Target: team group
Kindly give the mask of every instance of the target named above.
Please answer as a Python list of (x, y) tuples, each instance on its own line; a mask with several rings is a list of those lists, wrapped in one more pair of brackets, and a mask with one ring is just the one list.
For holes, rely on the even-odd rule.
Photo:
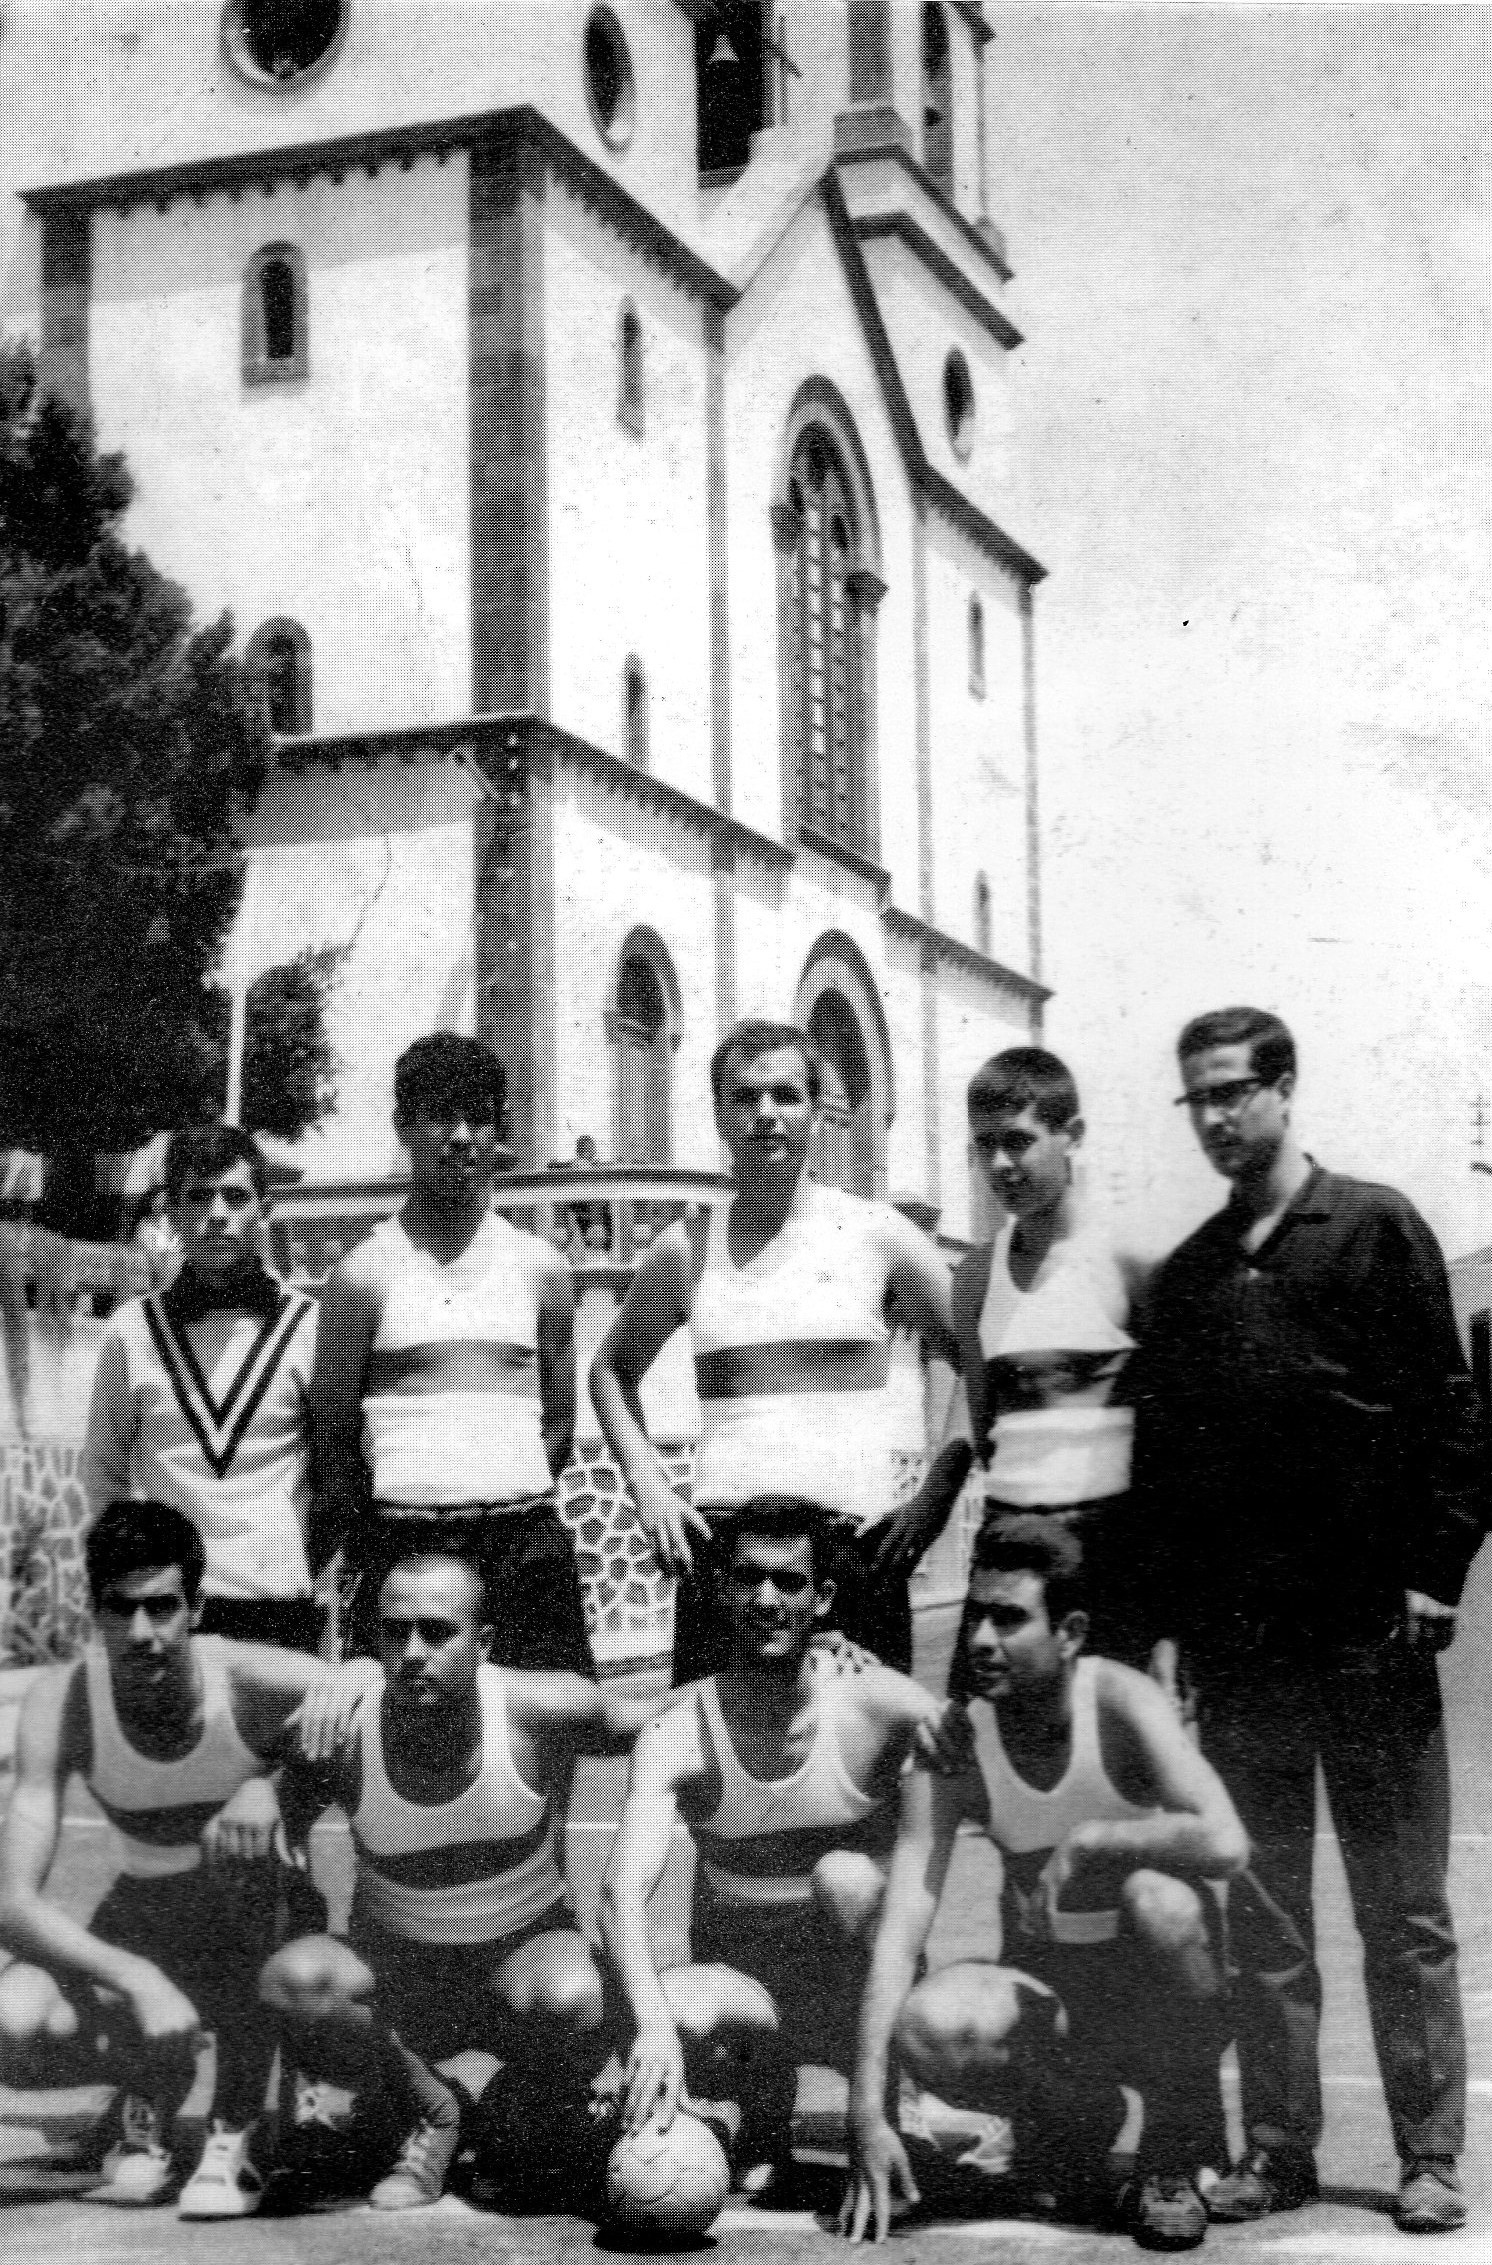
[[(504, 1071), (481, 1042), (437, 1033), (396, 1066), (395, 1121), (412, 1167), (408, 1201), (337, 1266), (318, 1305), (262, 1266), (265, 1166), (249, 1135), (218, 1125), (172, 1139), (166, 1185), (185, 1260), (174, 1284), (120, 1310), (102, 1345), (84, 1455), (94, 1641), (27, 1694), (0, 1863), (0, 2082), (27, 2087), (111, 2078), (114, 2105), (75, 2150), (98, 2168), (92, 2198), (225, 2219), (350, 2191), (389, 2211), (433, 2203), (452, 2180), (499, 2204), (576, 2191), (618, 2137), (690, 2111), (717, 2124), (742, 2188), (786, 2199), (799, 2066), (827, 2062), (850, 2076), (845, 2233), (880, 2240), (929, 2161), (925, 2093), (964, 2114), (973, 2166), (1012, 2172), (1020, 2203), (1169, 2249), (1314, 2198), (1321, 2113), (1310, 1879), (1318, 1760), (1348, 1871), (1407, 2230), (1461, 2225), (1465, 2049), (1446, 1876), (1450, 1810), (1437, 1666), (1485, 1520), (1486, 1435), (1434, 1238), (1400, 1194), (1322, 1170), (1294, 1132), (1295, 1046), (1276, 1016), (1229, 1008), (1181, 1033), (1181, 1100), (1230, 1198), (1146, 1281), (1083, 1214), (1071, 1166), (1084, 1129), (1071, 1074), (1038, 1046), (996, 1055), (969, 1086), (969, 1131), (1005, 1222), (956, 1272), (899, 1212), (817, 1183), (808, 1169), (820, 1067), (804, 1032), (752, 1020), (721, 1043), (710, 1076), (736, 1186), (729, 1205), (671, 1226), (649, 1247), (590, 1373), (595, 1410), (677, 1602), (672, 1692), (645, 1701), (597, 1681), (572, 1543), (554, 1505), (574, 1430), (573, 1294), (566, 1260), (490, 1207)], [(945, 1701), (914, 1683), (908, 1581), (978, 1462), (986, 1501)], [(918, 1492), (898, 1506), (888, 1377), (892, 1315), (961, 1373), (963, 1391)], [(566, 1816), (578, 1757), (631, 1751), (629, 1785), (601, 1888), (599, 1947), (581, 1930), (566, 1876)], [(963, 1822), (1000, 1850), (1004, 1884), (986, 1958), (927, 1969), (923, 1953)], [(703, 1424), (689, 1501), (675, 1489), (648, 1434), (639, 1388), (673, 1331), (688, 1330)], [(73, 1775), (111, 1825), (118, 1877), (86, 1924), (47, 1893)], [(306, 1860), (310, 1827), (333, 1804), (349, 1819), (356, 1873), (348, 1933), (333, 1934)], [(340, 1550), (347, 1601), (340, 1666), (325, 1663), (313, 1579)], [(175, 2125), (214, 2037), (210, 2128), (190, 2170)], [(1246, 2148), (1228, 2164), (1217, 2061), (1237, 2041)], [(1114, 2189), (1124, 2084), (1144, 2107), (1133, 2171)], [(687, 1908), (669, 1910), (681, 1827), (695, 1849)]]

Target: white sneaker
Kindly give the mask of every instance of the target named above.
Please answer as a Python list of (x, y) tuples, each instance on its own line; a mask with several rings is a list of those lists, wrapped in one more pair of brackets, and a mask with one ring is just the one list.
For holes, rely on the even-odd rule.
[(229, 2130), (220, 2123), (215, 2123), (207, 2138), (199, 2164), (180, 2194), (178, 2216), (195, 2220), (240, 2218), (257, 2213), (261, 2204), (265, 2181), (248, 2156), (248, 2130)]
[(161, 2140), (160, 2119), (153, 2103), (141, 2095), (126, 2094), (120, 2104), (121, 2137), (104, 2157), (99, 2184), (86, 2190), (79, 2199), (113, 2206), (148, 2207), (167, 2200), (175, 2177), (171, 2159)]
[(396, 2211), (428, 2206), (439, 2200), (444, 2188), (446, 2174), (459, 2138), (459, 2119), (453, 2111), (448, 2125), (422, 2119), (406, 2136), (393, 2169), (373, 2187), (368, 2199), (375, 2210)]

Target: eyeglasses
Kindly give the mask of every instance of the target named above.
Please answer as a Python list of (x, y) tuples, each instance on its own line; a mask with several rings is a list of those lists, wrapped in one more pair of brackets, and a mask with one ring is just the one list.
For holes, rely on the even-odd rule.
[(1174, 1106), (1188, 1108), (1193, 1114), (1203, 1115), (1210, 1111), (1226, 1117), (1237, 1116), (1254, 1094), (1271, 1082), (1255, 1075), (1185, 1092), (1174, 1101)]

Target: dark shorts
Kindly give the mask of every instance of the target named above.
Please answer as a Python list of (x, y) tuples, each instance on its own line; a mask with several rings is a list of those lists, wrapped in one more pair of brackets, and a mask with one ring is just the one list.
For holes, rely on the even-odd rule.
[(280, 1599), (238, 1599), (205, 1594), (199, 1632), (245, 1642), (259, 1643), (312, 1654), (320, 1652), (326, 1616), (325, 1609), (312, 1597)]
[(596, 1670), (588, 1636), (583, 1595), (571, 1537), (550, 1501), (519, 1510), (474, 1512), (461, 1508), (421, 1515), (372, 1509), (347, 1553), (354, 1580), (343, 1646), (346, 1656), (378, 1656), (378, 1594), (389, 1570), (403, 1558), (428, 1553), (454, 1556), (473, 1566), (483, 1580), (495, 1635), (491, 1658), (495, 1664), (515, 1668), (576, 1672), (594, 1681)]
[[(258, 1980), (264, 1962), (287, 1936), (325, 1923), (325, 1905), (304, 1875), (285, 1866), (256, 1870), (246, 1888), (203, 1866), (189, 1873), (148, 1880), (122, 1874), (108, 1891), (87, 1925), (98, 1940), (128, 1951), (155, 1966), (193, 2002), (203, 2028), (232, 2035), (259, 2024)], [(60, 1983), (100, 2036), (107, 2036), (118, 2017), (113, 2001), (86, 1983)]]
[(852, 2050), (865, 1976), (865, 1949), (848, 1943), (817, 1901), (755, 1915), (719, 1902), (701, 1868), (696, 1870), (690, 1933), (690, 1963), (726, 1967), (755, 1981), (771, 1998), (800, 2056), (829, 2066), (845, 2066)]
[(502, 2056), (506, 2014), (488, 1985), (508, 1959), (539, 1935), (568, 1933), (584, 1944), (568, 1894), (513, 1932), (490, 1940), (453, 1944), (427, 1944), (393, 1934), (353, 1915), (348, 1943), (376, 1976), (378, 2003), (402, 2043), (429, 2064), (472, 2049)]
[[(835, 1581), (835, 1599), (826, 1625), (839, 1629), (887, 1665), (909, 1674), (912, 1660), (912, 1614), (906, 1578), (878, 1576), (874, 1569), (874, 1550), (884, 1528), (862, 1537), (852, 1520), (829, 1517), (824, 1569)], [(677, 1688), (723, 1669), (729, 1662), (729, 1629), (718, 1605), (717, 1574), (732, 1547), (738, 1512), (728, 1507), (708, 1505), (703, 1512), (710, 1519), (710, 1535), (689, 1534), (694, 1568), (676, 1583), (672, 1681)]]

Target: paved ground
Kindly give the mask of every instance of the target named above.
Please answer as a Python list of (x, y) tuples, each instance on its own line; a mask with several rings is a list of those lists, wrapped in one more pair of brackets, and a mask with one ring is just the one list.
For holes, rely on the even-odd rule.
[[(102, 2095), (0, 2095), (0, 2246), (27, 2265), (134, 2265), (212, 2255), (222, 2265), (336, 2265), (398, 2258), (563, 2265), (600, 2247), (594, 2226), (576, 2218), (504, 2218), (448, 2198), (433, 2210), (387, 2219), (361, 2209), (295, 2220), (206, 2227), (181, 2224), (171, 2212), (108, 2213), (74, 2199), (80, 2181), (37, 2163), (48, 2142), (79, 2125)], [(1425, 2243), (1396, 2233), (1389, 2216), (1395, 2168), (1362, 2005), (1359, 1949), (1335, 1846), (1324, 1832), (1318, 1845), (1318, 1903), (1326, 2001), (1323, 2046), (1328, 2125), (1320, 2159), (1326, 2197), (1318, 2206), (1253, 2228), (1213, 2228), (1206, 2250), (1229, 2265), (1389, 2265), (1426, 2255)], [(1471, 2119), (1465, 2168), (1472, 2215), (1467, 2233), (1442, 2240), (1429, 2254), (1492, 2259), (1492, 1770), (1492, 1699), (1485, 1665), (1492, 1656), (1492, 1570), (1478, 1569), (1458, 1645), (1445, 1668), (1457, 1806), (1452, 1886), (1463, 1948), (1463, 1983), (1471, 2047)], [(891, 2244), (896, 2265), (956, 2265), (973, 2255), (999, 2265), (1035, 2258), (1056, 2265), (1112, 2265), (1135, 2252), (1125, 2239), (989, 2217), (976, 2189), (965, 2215), (905, 2226)], [(774, 2213), (732, 2203), (705, 2245), (726, 2265), (824, 2265), (838, 2253), (812, 2212)], [(996, 1876), (986, 1848), (962, 1843), (931, 1949), (934, 1963), (993, 1951), (990, 1916)], [(573, 1865), (583, 1905), (592, 1907), (620, 1782), (617, 1765), (585, 1766), (572, 1821)], [(835, 2199), (843, 2084), (827, 2072), (809, 2071), (800, 2094), (799, 2150), (822, 2167), (824, 2205)], [(104, 1885), (102, 1828), (80, 1799), (58, 1864), (57, 1892), (80, 1910), (88, 1908)], [(345, 1836), (319, 1827), (316, 1865), (335, 1903), (347, 1893)], [(660, 1932), (681, 1926), (686, 1877), (683, 1865), (660, 1899)], [(933, 1632), (932, 1652), (943, 1650), (945, 1630)]]

